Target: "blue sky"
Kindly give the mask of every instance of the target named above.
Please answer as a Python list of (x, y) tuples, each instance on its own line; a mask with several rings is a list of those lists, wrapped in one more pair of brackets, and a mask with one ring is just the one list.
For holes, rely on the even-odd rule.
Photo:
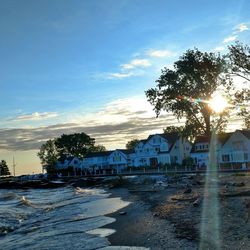
[[(155, 85), (155, 80), (159, 77), (161, 68), (168, 67), (187, 49), (197, 47), (202, 50), (226, 52), (226, 48), (236, 40), (249, 44), (250, 38), (249, 32), (250, 22), (250, 1), (206, 1), (130, 0), (91, 0), (87, 1), (41, 0), (1, 0), (0, 5), (0, 84), (1, 88), (0, 95), (0, 158), (6, 157), (10, 163), (13, 153), (19, 157), (20, 172), (39, 171), (39, 159), (35, 155), (40, 144), (48, 138), (57, 136), (62, 132), (86, 131), (108, 148), (122, 147), (130, 139), (136, 137), (141, 138), (152, 132), (159, 131), (168, 124), (174, 123), (172, 117), (165, 117), (152, 123), (153, 112), (144, 95), (144, 91)], [(137, 129), (143, 125), (145, 129)]]

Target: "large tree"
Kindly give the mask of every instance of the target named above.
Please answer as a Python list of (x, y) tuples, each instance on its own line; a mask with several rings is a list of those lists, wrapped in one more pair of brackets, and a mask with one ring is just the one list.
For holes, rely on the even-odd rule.
[(61, 157), (75, 156), (79, 158), (84, 158), (85, 155), (89, 152), (95, 151), (94, 150), (95, 139), (82, 132), (83, 133), (76, 133), (67, 135), (65, 134), (55, 140), (55, 144), (58, 151)]
[(48, 173), (52, 173), (55, 171), (56, 163), (59, 161), (63, 162), (66, 158), (71, 156), (75, 156), (79, 158), (84, 158), (85, 155), (90, 152), (98, 152), (107, 150), (103, 145), (94, 145), (95, 139), (92, 138), (84, 133), (76, 133), (74, 134), (67, 134), (69, 135), (64, 134), (58, 138), (52, 139), (54, 140), (49, 140), (41, 146), (39, 151), (37, 155), (40, 159), (43, 166), (44, 166)]
[(173, 69), (164, 68), (160, 77), (156, 82), (157, 84), (155, 88), (152, 88), (146, 91), (146, 95), (149, 102), (153, 105), (157, 116), (158, 116), (162, 110), (173, 113), (177, 119), (186, 118), (184, 129), (184, 132), (190, 135), (194, 135), (201, 134), (210, 135), (213, 126), (220, 130), (222, 130), (225, 125), (227, 120), (225, 118), (226, 112), (222, 112), (219, 116), (214, 113), (207, 102), (203, 102), (203, 100), (209, 100), (218, 89), (223, 88), (224, 92), (230, 89), (231, 85), (231, 81), (229, 76), (227, 73), (227, 65), (224, 57), (220, 56), (219, 54), (202, 52), (197, 49), (186, 51), (174, 65)]
[(250, 81), (250, 48), (249, 46), (239, 42), (237, 42), (233, 45), (229, 46), (229, 57), (231, 66), (232, 74), (239, 76), (248, 81)]
[(238, 111), (237, 114), (243, 118), (245, 127), (249, 129), (250, 127), (250, 105), (249, 107), (250, 101), (250, 47), (239, 42), (237, 42), (233, 45), (229, 46), (229, 54), (231, 74), (240, 77), (244, 80), (247, 87), (237, 91), (234, 96), (235, 97), (234, 101), (234, 105), (235, 105)]
[(54, 172), (56, 163), (58, 161), (59, 155), (58, 151), (55, 144), (55, 140), (49, 140), (41, 146), (39, 151), (38, 154), (37, 154), (40, 159), (42, 164), (45, 168), (48, 173), (50, 173)]
[(10, 175), (10, 173), (9, 169), (5, 160), (1, 160), (0, 165), (0, 176), (3, 175)]

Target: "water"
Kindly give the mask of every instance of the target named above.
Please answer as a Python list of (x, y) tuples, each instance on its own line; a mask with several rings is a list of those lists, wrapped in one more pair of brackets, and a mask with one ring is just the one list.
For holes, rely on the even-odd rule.
[[(124, 201), (119, 198), (109, 198), (110, 194), (100, 189), (93, 189), (69, 188), (65, 188), (46, 190), (33, 189), (25, 190), (0, 190), (0, 249), (10, 250), (19, 249), (100, 249), (113, 249), (105, 237), (115, 232), (105, 225), (107, 225), (115, 221), (115, 219), (104, 215), (111, 213), (128, 205), (129, 203)], [(120, 247), (119, 249), (129, 249)], [(106, 228), (99, 228), (104, 226)]]

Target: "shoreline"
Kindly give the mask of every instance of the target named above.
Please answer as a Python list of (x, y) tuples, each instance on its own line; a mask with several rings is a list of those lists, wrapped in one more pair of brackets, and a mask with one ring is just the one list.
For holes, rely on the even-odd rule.
[[(184, 176), (178, 177), (167, 186), (156, 186), (152, 183), (128, 184), (110, 190), (112, 197), (120, 197), (122, 200), (131, 202), (127, 207), (107, 215), (117, 220), (105, 227), (116, 231), (107, 237), (112, 246), (120, 246), (143, 247), (155, 250), (162, 249), (199, 249), (202, 217), (202, 212), (204, 208), (203, 200), (205, 196), (205, 189), (204, 176), (199, 176), (189, 177)], [(232, 175), (228, 176), (221, 175), (218, 180), (219, 217), (220, 231), (220, 241), (221, 249), (249, 249), (250, 245), (250, 234), (249, 225), (250, 221), (246, 221), (247, 213), (249, 218), (250, 211), (246, 205), (246, 201), (250, 202), (250, 175), (236, 176)], [(213, 249), (213, 243), (208, 242), (207, 249)], [(198, 204), (194, 204), (197, 200), (201, 200)], [(120, 214), (121, 211), (126, 213), (123, 215)], [(149, 188), (156, 189), (150, 191)]]
[[(107, 237), (108, 240), (112, 246), (144, 247), (150, 249), (197, 249), (195, 242), (177, 238), (175, 232), (174, 224), (165, 219), (162, 219), (155, 215), (152, 210), (156, 203), (155, 201), (149, 201), (148, 197), (135, 194), (131, 194), (127, 188), (119, 188), (119, 189), (111, 191), (112, 197), (120, 197), (122, 200), (131, 202), (128, 206), (113, 213), (105, 215), (116, 219), (116, 221), (108, 225), (104, 226), (104, 228), (109, 228), (116, 231)], [(125, 214), (121, 216), (120, 212), (125, 212)]]
[[(66, 186), (85, 188), (98, 188), (103, 189), (110, 194), (109, 198), (118, 198), (131, 204), (113, 213), (104, 214), (105, 216), (114, 218), (116, 221), (99, 228), (115, 230), (113, 234), (106, 234), (105, 238), (110, 244), (110, 249), (119, 249), (120, 246), (126, 246), (132, 249), (140, 248), (153, 249), (199, 249), (201, 230), (201, 225), (204, 218), (209, 222), (213, 216), (204, 217), (203, 210), (209, 207), (208, 203), (202, 202), (208, 197), (207, 192), (207, 188), (214, 190), (215, 188), (218, 196), (218, 214), (220, 249), (250, 249), (250, 175), (246, 174), (236, 175), (219, 175), (217, 180), (211, 179), (209, 188), (205, 182), (206, 180), (205, 175), (178, 175), (161, 177), (157, 176), (136, 176), (132, 178), (109, 178), (101, 180), (91, 180), (91, 183), (83, 179), (74, 179), (66, 181)], [(215, 249), (213, 243), (207, 240), (208, 247), (202, 249)], [(54, 182), (61, 185), (59, 181)]]

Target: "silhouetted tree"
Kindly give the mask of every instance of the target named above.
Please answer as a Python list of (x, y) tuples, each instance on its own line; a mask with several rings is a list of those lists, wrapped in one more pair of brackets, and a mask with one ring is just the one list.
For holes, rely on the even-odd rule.
[(156, 81), (157, 86), (146, 91), (146, 95), (148, 100), (154, 107), (157, 117), (162, 110), (173, 113), (177, 119), (186, 118), (184, 129), (184, 133), (191, 135), (203, 134), (210, 135), (212, 126), (216, 126), (219, 130), (222, 130), (226, 123), (226, 112), (221, 113), (220, 116), (216, 115), (209, 107), (208, 103), (199, 101), (200, 100), (209, 100), (214, 92), (221, 87), (226, 91), (230, 89), (232, 83), (230, 77), (227, 73), (228, 69), (225, 59), (218, 54), (202, 52), (197, 49), (186, 51), (180, 59), (174, 63), (174, 69), (163, 68), (160, 78)]
[[(244, 79), (248, 86), (250, 85), (250, 47), (239, 42), (235, 42), (237, 43), (234, 45), (229, 46), (229, 53), (231, 74), (234, 75), (238, 76)], [(234, 95), (234, 104), (238, 110), (237, 114), (241, 117), (243, 118), (245, 127), (249, 129), (250, 127), (250, 109), (249, 105), (250, 101), (250, 91), (249, 87), (247, 88), (243, 88), (242, 90), (238, 90)]]
[(38, 154), (37, 154), (40, 159), (42, 164), (45, 168), (48, 173), (52, 173), (55, 171), (55, 167), (57, 160), (58, 162), (59, 154), (57, 148), (55, 144), (55, 140), (48, 140), (46, 143), (41, 146), (39, 151)]
[(75, 156), (79, 158), (84, 158), (84, 157), (88, 152), (92, 152), (93, 148), (94, 149), (95, 140), (83, 132), (81, 133), (70, 134), (68, 135), (64, 134), (60, 137), (55, 140), (55, 144), (60, 156), (62, 157), (65, 156)]
[(136, 147), (135, 146), (141, 141), (137, 139), (133, 139), (129, 141), (128, 141), (126, 145), (126, 149), (131, 150), (132, 150)]
[(91, 147), (91, 152), (101, 152), (106, 151), (106, 150), (105, 146), (101, 145), (96, 145), (95, 147), (94, 145), (92, 149)]
[(182, 134), (184, 127), (182, 126), (176, 127), (178, 126), (167, 126), (167, 127), (163, 129), (163, 131), (165, 134), (170, 133), (176, 132), (180, 134)]
[(0, 165), (0, 175), (10, 175), (10, 173), (9, 169), (5, 160), (1, 160)]
[(250, 81), (250, 48), (249, 46), (239, 42), (236, 42), (235, 45), (233, 45), (229, 46), (229, 55), (231, 67), (231, 73), (237, 76), (239, 76), (248, 81)]

